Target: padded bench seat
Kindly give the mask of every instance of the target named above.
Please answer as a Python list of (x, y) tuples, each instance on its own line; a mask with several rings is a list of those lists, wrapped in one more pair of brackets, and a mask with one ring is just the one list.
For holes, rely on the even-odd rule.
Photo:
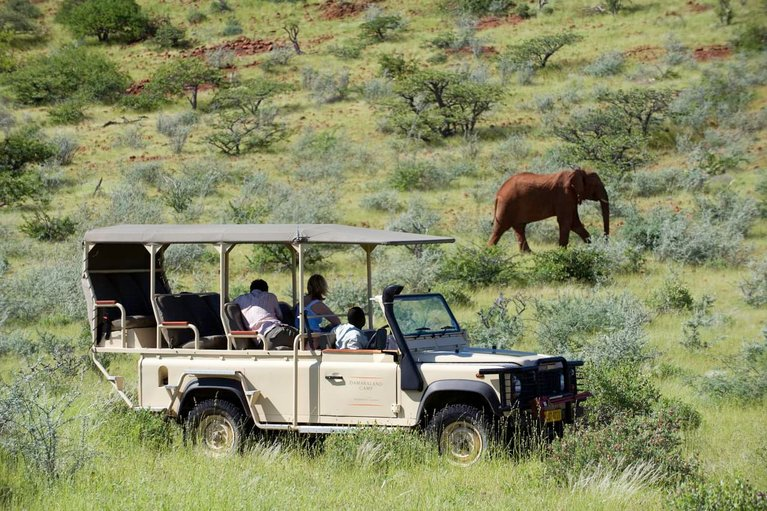
[[(126, 313), (126, 329), (155, 327), (156, 323), (150, 300), (150, 276), (148, 272), (135, 272), (91, 272), (89, 276), (96, 301), (114, 301), (121, 304), (124, 308)], [(110, 331), (120, 331), (123, 327), (119, 308), (114, 307), (101, 307), (98, 315), (106, 315), (111, 324)], [(163, 294), (169, 292), (165, 280), (158, 275), (156, 282), (156, 293)]]
[[(219, 311), (220, 297), (218, 293), (182, 293), (158, 295), (155, 298), (161, 324), (177, 323), (175, 326), (183, 326), (183, 322), (193, 325), (199, 330), (199, 348), (204, 349), (226, 349), (227, 341)], [(188, 328), (161, 328), (162, 335), (166, 343), (173, 348), (195, 349), (194, 332)]]

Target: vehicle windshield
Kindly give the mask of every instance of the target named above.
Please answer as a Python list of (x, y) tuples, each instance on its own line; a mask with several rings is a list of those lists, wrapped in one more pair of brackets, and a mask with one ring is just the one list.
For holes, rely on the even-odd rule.
[(394, 316), (404, 336), (432, 336), (436, 334), (443, 335), (461, 331), (458, 324), (442, 295), (436, 294), (414, 295), (396, 296), (393, 305)]

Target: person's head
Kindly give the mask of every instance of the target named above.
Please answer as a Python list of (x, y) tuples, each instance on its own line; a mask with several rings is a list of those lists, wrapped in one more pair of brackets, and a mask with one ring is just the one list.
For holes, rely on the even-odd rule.
[(250, 287), (250, 291), (257, 290), (264, 292), (268, 292), (268, 286), (267, 282), (262, 279), (257, 279), (252, 281)]
[(358, 328), (362, 329), (365, 325), (366, 318), (365, 317), (365, 313), (362, 308), (356, 306), (352, 307), (348, 310), (347, 317), (348, 322)]
[(313, 274), (309, 279), (307, 285), (307, 293), (311, 298), (315, 299), (324, 300), (326, 294), (328, 289), (327, 283), (323, 276), (318, 274)]

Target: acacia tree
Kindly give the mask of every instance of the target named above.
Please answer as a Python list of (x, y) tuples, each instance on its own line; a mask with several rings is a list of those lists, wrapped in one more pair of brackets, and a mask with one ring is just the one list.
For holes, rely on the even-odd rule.
[(206, 138), (206, 141), (226, 154), (236, 155), (253, 150), (263, 149), (284, 138), (288, 132), (285, 124), (276, 121), (277, 109), (266, 104), (271, 97), (289, 88), (282, 84), (266, 80), (251, 80), (235, 86), (223, 89), (217, 93), (212, 102), (212, 107), (219, 111), (213, 126), (214, 132)]
[(552, 56), (566, 45), (573, 44), (583, 39), (582, 36), (572, 33), (562, 33), (558, 34), (538, 36), (525, 41), (518, 45), (513, 46), (509, 48), (509, 58), (513, 64), (525, 64), (529, 63), (538, 68), (544, 68)]
[(394, 91), (396, 99), (387, 104), (391, 113), (391, 121), (397, 129), (406, 134), (428, 140), (435, 135), (446, 137), (459, 133), (468, 134), (474, 132), (478, 120), (501, 99), (502, 93), (499, 87), (493, 85), (471, 82), (464, 74), (446, 71), (424, 70), (401, 76), (395, 84)]
[(205, 84), (218, 85), (221, 80), (221, 74), (219, 70), (196, 58), (179, 58), (160, 67), (151, 78), (148, 88), (150, 93), (174, 96), (180, 96), (188, 94), (187, 99), (195, 111), (198, 104), (198, 93), (201, 86)]
[(149, 22), (138, 4), (133, 0), (65, 0), (56, 16), (56, 20), (66, 26), (76, 37), (96, 36), (100, 42), (106, 42), (114, 35), (122, 37), (130, 41), (138, 40), (146, 36)]
[(626, 91), (621, 90), (613, 91), (606, 91), (597, 98), (609, 106), (623, 113), (632, 124), (636, 124), (643, 136), (648, 136), (652, 128), (659, 125), (664, 116), (668, 111), (676, 94), (670, 89), (633, 89)]

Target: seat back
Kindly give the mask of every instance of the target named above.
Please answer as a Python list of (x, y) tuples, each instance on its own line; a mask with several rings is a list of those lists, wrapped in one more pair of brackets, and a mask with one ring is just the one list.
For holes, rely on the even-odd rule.
[[(185, 321), (197, 327), (201, 337), (223, 335), (224, 331), (219, 312), (218, 305), (220, 298), (217, 293), (205, 293), (201, 294), (185, 293), (175, 294), (157, 295), (156, 300), (160, 322), (171, 321)], [(194, 340), (194, 333), (189, 329), (174, 329), (170, 330), (164, 329), (162, 334), (169, 346), (175, 348)]]
[(227, 323), (228, 331), (245, 331), (249, 329), (245, 324), (241, 309), (241, 308), (238, 304), (231, 302), (224, 305), (224, 317)]
[[(127, 316), (145, 316), (154, 317), (149, 295), (149, 272), (116, 272), (112, 273), (92, 272), (89, 277), (96, 300), (114, 300), (118, 302), (125, 308)], [(103, 311), (112, 321), (120, 318), (120, 312), (115, 308), (110, 308)], [(156, 289), (167, 293), (167, 285), (163, 279), (157, 279)]]

